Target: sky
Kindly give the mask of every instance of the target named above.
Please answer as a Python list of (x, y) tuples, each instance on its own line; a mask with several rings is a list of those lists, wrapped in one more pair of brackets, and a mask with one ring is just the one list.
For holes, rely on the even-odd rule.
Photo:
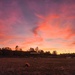
[(34, 48), (38, 46), (40, 48), (38, 49), (43, 49), (45, 51), (51, 51), (55, 50), (59, 53), (75, 52), (75, 0), (0, 0), (0, 47), (10, 47), (14, 49), (16, 45), (17, 45), (23, 49), (24, 50), (26, 50), (32, 47)]

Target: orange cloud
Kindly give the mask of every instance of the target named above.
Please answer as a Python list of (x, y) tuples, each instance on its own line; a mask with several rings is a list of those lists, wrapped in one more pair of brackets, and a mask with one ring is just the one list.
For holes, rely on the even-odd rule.
[(74, 47), (75, 47), (75, 41), (71, 43), (67, 46)]
[(39, 37), (34, 37), (36, 36), (29, 38), (25, 39), (25, 42), (22, 44), (26, 45), (29, 44), (38, 43), (39, 41), (39, 43), (43, 41), (43, 39)]
[[(61, 17), (59, 15), (55, 15), (54, 14), (45, 18), (45, 20), (38, 25), (38, 27), (34, 29), (35, 33), (39, 33), (39, 30), (41, 32), (41, 35), (42, 37), (47, 37), (47, 38), (67, 38), (68, 37), (68, 38), (74, 35), (70, 35), (70, 33), (72, 33), (71, 28), (69, 24), (66, 24), (65, 27), (61, 27), (61, 25), (60, 25), (61, 23), (59, 22), (59, 20), (58, 20), (58, 22), (55, 22), (55, 23), (51, 24), (51, 22), (54, 22), (55, 19), (60, 19)], [(54, 24), (54, 25), (53, 25)], [(62, 35), (61, 34), (62, 34)], [(70, 36), (69, 36), (70, 35)]]

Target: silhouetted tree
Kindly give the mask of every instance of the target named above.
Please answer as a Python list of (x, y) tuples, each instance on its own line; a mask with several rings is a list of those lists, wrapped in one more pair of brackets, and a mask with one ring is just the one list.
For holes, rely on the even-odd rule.
[(38, 53), (40, 54), (44, 54), (44, 51), (43, 50), (39, 50)]
[(57, 51), (53, 51), (52, 55), (53, 53), (53, 55), (57, 55)]
[(3, 56), (12, 56), (12, 49), (8, 47), (3, 47), (1, 51)]
[(16, 51), (19, 50), (19, 46), (17, 45), (15, 48)]
[(1, 52), (2, 49), (0, 47), (0, 57), (2, 54), (2, 50)]
[(39, 48), (37, 47), (36, 46), (35, 51), (38, 52)]
[(45, 54), (51, 54), (50, 51), (46, 51)]
[(1, 51), (1, 47), (0, 49)]
[(29, 50), (30, 52), (34, 52), (35, 51), (34, 48), (30, 48)]
[(20, 51), (22, 51), (22, 48), (20, 48)]

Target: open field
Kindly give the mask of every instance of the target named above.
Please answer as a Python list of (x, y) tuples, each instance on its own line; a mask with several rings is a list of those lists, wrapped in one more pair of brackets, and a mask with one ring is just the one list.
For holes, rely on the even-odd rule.
[[(0, 75), (75, 75), (75, 58), (71, 58), (73, 59), (69, 58), (71, 59), (59, 58), (0, 58)], [(30, 63), (30, 67), (25, 67), (25, 63), (27, 62)]]

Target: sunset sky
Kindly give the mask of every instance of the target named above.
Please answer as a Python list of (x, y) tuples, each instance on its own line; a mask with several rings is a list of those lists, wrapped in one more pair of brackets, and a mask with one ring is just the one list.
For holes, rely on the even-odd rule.
[(75, 52), (75, 0), (0, 0), (0, 48), (5, 47), (10, 47), (14, 49), (16, 45), (17, 45), (23, 49), (24, 50), (26, 50), (30, 48), (30, 47), (34, 47), (34, 48), (38, 46), (39, 48), (44, 50), (45, 51), (51, 51), (55, 50), (59, 53), (71, 52)]

